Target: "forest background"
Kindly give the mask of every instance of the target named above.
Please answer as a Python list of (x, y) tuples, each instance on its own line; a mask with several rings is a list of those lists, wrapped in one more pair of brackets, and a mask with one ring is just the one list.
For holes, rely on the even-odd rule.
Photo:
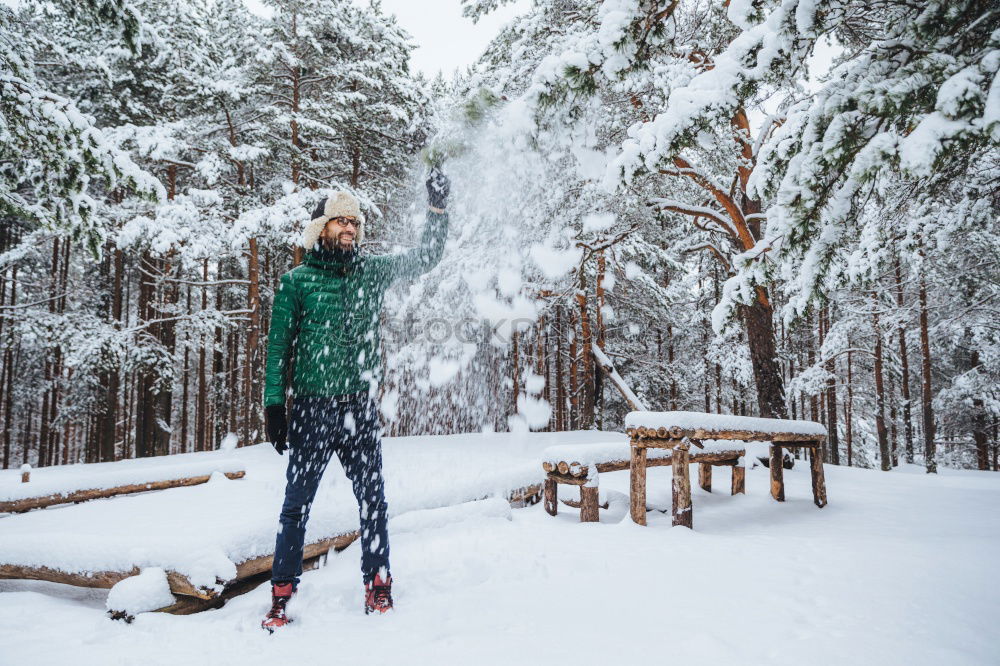
[[(441, 164), (453, 179), (452, 232), (442, 264), (414, 286), (392, 292), (384, 318), (387, 376), (380, 398), (388, 435), (431, 434), (484, 430), (620, 428), (624, 413), (635, 407), (813, 419), (828, 426), (828, 463), (891, 469), (902, 461), (997, 470), (1000, 414), (1000, 82), (1000, 7), (987, 1), (728, 0), (538, 0), (500, 33), (477, 62), (450, 81), (410, 71), (410, 38), (381, 7), (342, 0), (268, 0), (265, 19), (237, 0), (62, 0), (0, 7), (0, 415), (2, 467), (92, 462), (215, 449), (230, 432), (244, 445), (261, 441), (263, 369), (270, 304), (279, 277), (302, 258), (294, 243), (314, 204), (331, 189), (356, 192), (369, 218), (365, 250), (383, 253), (413, 244), (423, 211), (422, 180), (429, 164)], [(502, 0), (463, 0), (472, 21), (506, 3)], [(613, 364), (637, 397), (619, 392), (604, 370)]]

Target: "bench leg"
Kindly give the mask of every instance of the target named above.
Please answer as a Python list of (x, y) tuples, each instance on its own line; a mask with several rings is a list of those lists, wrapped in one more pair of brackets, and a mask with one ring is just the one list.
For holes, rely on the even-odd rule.
[(746, 467), (738, 465), (732, 465), (732, 472), (731, 495), (741, 494), (745, 494), (745, 477)]
[(580, 498), (581, 502), (580, 513), (580, 522), (599, 522), (599, 490), (598, 486), (590, 486), (584, 485), (580, 487)]
[(699, 464), (699, 486), (707, 492), (711, 492), (712, 476), (712, 467), (711, 463), (703, 462)]
[(691, 493), (689, 470), (689, 454), (687, 448), (680, 446), (673, 450), (672, 459), (673, 476), (672, 495), (673, 512), (672, 523), (675, 526), (679, 525), (692, 528), (693, 524)]
[(547, 478), (544, 483), (544, 506), (547, 513), (552, 516), (556, 516), (558, 509), (558, 485), (555, 479)]
[(638, 525), (646, 525), (646, 448), (632, 445), (631, 449), (630, 468), (630, 512), (632, 520)]
[(821, 508), (827, 504), (827, 500), (824, 471), (823, 466), (823, 452), (821, 446), (810, 447), (809, 453), (810, 455), (810, 462), (812, 486), (815, 504)]
[(771, 492), (773, 498), (777, 501), (785, 501), (783, 478), (783, 456), (782, 447), (772, 443), (770, 450), (770, 459), (769, 463)]

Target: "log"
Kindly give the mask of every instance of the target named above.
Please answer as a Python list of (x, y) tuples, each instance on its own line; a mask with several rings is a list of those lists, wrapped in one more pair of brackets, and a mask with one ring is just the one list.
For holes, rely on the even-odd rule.
[[(354, 531), (305, 545), (303, 553), (303, 560), (327, 554), (331, 549), (338, 552), (345, 549), (359, 537), (359, 531)], [(273, 554), (247, 560), (236, 565), (237, 572), (235, 578), (227, 582), (227, 586), (238, 580), (249, 578), (254, 575), (270, 571), (273, 563)]]
[(731, 495), (741, 494), (745, 494), (745, 476), (746, 468), (739, 465), (733, 465), (732, 470)]
[[(756, 441), (773, 441), (791, 444), (808, 445), (825, 442), (826, 434), (812, 435), (799, 433), (779, 432), (774, 431), (714, 430), (700, 428), (686, 429), (674, 426), (667, 429), (669, 438), (679, 440), (685, 437), (694, 440), (704, 440), (708, 439), (723, 440)], [(641, 426), (636, 426), (628, 431), (630, 435), (636, 435), (640, 438), (662, 438), (659, 434), (658, 429), (652, 429)]]
[(580, 510), (580, 522), (599, 522), (599, 508), (598, 501), (599, 490), (598, 486), (584, 485), (580, 487), (580, 501), (581, 505)]
[(541, 501), (542, 489), (543, 484), (539, 483), (512, 491), (508, 497), (508, 501), (513, 508), (521, 508), (533, 505)]
[(631, 448), (630, 481), (630, 513), (633, 521), (639, 525), (646, 525), (646, 449), (633, 443)]
[(699, 462), (699, 486), (707, 492), (711, 492), (712, 476), (712, 464), (705, 462)]
[(544, 506), (547, 513), (552, 516), (556, 516), (558, 509), (558, 484), (556, 480), (551, 478), (547, 478), (544, 483)]
[(693, 517), (689, 471), (688, 449), (686, 444), (680, 444), (674, 451), (672, 465), (673, 469), (672, 498), (673, 511), (672, 522), (674, 526), (683, 526), (693, 528)]
[(782, 446), (773, 443), (770, 449), (770, 464), (769, 462), (771, 494), (776, 501), (784, 501), (783, 469), (782, 464)]
[(575, 477), (568, 475), (561, 475), (557, 473), (552, 473), (548, 475), (548, 479), (556, 481), (557, 483), (581, 486), (587, 482), (587, 477)]
[[(733, 464), (744, 455), (744, 450), (730, 450), (732, 451), (709, 452), (699, 452), (689, 453), (689, 462), (706, 462), (723, 464)], [(614, 460), (598, 463), (594, 466), (599, 473), (603, 473), (626, 470), (630, 468), (630, 460)], [(666, 466), (671, 465), (671, 456), (647, 458), (647, 467)], [(570, 481), (563, 481), (563, 476), (556, 471), (548, 473), (549, 478), (555, 478), (560, 482), (573, 483)], [(645, 445), (649, 440), (643, 442), (644, 448), (660, 448), (658, 447), (646, 447)], [(570, 474), (566, 478), (573, 478)]]
[[(59, 493), (16, 500), (0, 502), (0, 512), (8, 512), (17, 513), (59, 504), (84, 502), (90, 500), (128, 494), (173, 488), (193, 486), (205, 483), (210, 479), (212, 475), (201, 475), (199, 476), (145, 483), (132, 484), (103, 489), (87, 489), (64, 494)], [(239, 479), (244, 477), (245, 471), (224, 473), (228, 479)]]
[(823, 456), (822, 447), (816, 446), (809, 448), (812, 487), (814, 499), (814, 503), (820, 508), (826, 506), (827, 500), (824, 471), (823, 466)]
[(66, 584), (81, 587), (105, 589), (109, 589), (121, 580), (141, 573), (137, 567), (127, 571), (104, 571), (85, 573), (72, 573), (46, 567), (38, 567), (4, 564), (0, 564), (0, 579), (38, 580)]
[(557, 465), (557, 469), (559, 473), (565, 475), (569, 473), (569, 464), (564, 461), (560, 461)]
[[(559, 501), (564, 505), (576, 509), (581, 509), (581, 501), (579, 500), (570, 499), (566, 498)], [(599, 504), (599, 508), (606, 510), (609, 508), (609, 502), (602, 503), (604, 504)]]
[(553, 463), (546, 461), (542, 463), (543, 469), (546, 472), (550, 472), (555, 471), (556, 467)]

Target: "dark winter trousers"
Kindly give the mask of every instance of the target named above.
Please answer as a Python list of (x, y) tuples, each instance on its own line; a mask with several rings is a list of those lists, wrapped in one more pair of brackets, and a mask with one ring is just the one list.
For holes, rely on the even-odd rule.
[(302, 571), (304, 541), (309, 512), (323, 474), (332, 456), (336, 453), (351, 483), (359, 506), (362, 555), (361, 566), (364, 582), (368, 583), (379, 573), (386, 578), (389, 570), (389, 546), (387, 528), (387, 506), (385, 501), (378, 413), (376, 402), (365, 393), (344, 403), (337, 398), (303, 398), (294, 400), (289, 427), (289, 457), (285, 497), (281, 512), (272, 571), (272, 583), (292, 582), (297, 587)]

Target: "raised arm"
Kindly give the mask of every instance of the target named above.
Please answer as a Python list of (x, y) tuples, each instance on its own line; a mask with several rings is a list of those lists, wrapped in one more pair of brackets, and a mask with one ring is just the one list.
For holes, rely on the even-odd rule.
[(448, 233), (449, 217), (445, 209), (450, 188), (450, 183), (447, 177), (436, 168), (431, 171), (426, 183), (428, 194), (428, 209), (426, 221), (418, 246), (401, 254), (389, 257), (389, 281), (394, 282), (399, 280), (410, 281), (433, 268), (441, 259)]

